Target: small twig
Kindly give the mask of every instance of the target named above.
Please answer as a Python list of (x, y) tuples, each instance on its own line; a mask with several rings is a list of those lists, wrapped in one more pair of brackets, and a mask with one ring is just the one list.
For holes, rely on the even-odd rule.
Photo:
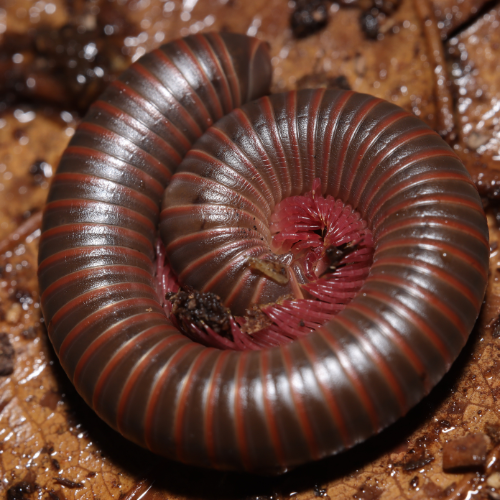
[(247, 261), (250, 268), (255, 269), (261, 272), (274, 281), (279, 284), (287, 284), (289, 280), (288, 266), (277, 261), (266, 260), (254, 257), (249, 257)]
[(76, 482), (66, 478), (60, 477), (53, 477), (54, 481), (59, 484), (66, 487), (71, 489), (75, 489), (82, 488), (83, 484), (79, 482)]
[(438, 121), (437, 126), (438, 132), (446, 141), (450, 143), (454, 141), (456, 137), (452, 95), (450, 90), (443, 45), (433, 10), (430, 4), (429, 0), (415, 0), (414, 3), (417, 14), (422, 24), (423, 32), (427, 42), (428, 48), (428, 57), (433, 71), (435, 84), (436, 108), (437, 117)]

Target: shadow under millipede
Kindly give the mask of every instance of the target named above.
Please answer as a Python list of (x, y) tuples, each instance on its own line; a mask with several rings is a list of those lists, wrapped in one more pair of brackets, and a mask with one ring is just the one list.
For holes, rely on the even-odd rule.
[(124, 469), (131, 475), (154, 485), (155, 491), (165, 490), (165, 498), (172, 493), (190, 498), (219, 499), (273, 500), (290, 498), (294, 493), (321, 487), (339, 478), (353, 473), (402, 445), (406, 444), (412, 434), (429, 422), (437, 410), (453, 392), (467, 365), (472, 359), (476, 344), (479, 340), (480, 332), (476, 326), (463, 350), (451, 369), (429, 395), (425, 398), (404, 417), (379, 434), (341, 454), (299, 467), (281, 476), (272, 477), (240, 473), (208, 470), (178, 463), (155, 455), (128, 441), (101, 421), (74, 389), (60, 365), (51, 344), (47, 342), (49, 357), (53, 362), (51, 367), (68, 409), (68, 425), (78, 425), (78, 432), (86, 431), (89, 438), (101, 451), (102, 455)]

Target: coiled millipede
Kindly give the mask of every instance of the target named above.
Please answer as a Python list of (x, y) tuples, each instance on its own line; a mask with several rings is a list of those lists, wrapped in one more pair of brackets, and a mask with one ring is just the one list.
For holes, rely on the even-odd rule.
[[(463, 165), (440, 137), (421, 121), (391, 103), (352, 91), (314, 90), (275, 95), (242, 105), (267, 93), (271, 73), (266, 44), (241, 35), (207, 34), (174, 41), (143, 57), (121, 76), (92, 107), (65, 152), (52, 185), (44, 215), (39, 258), (39, 276), (43, 309), (50, 337), (65, 370), (82, 396), (107, 423), (131, 440), (167, 457), (199, 466), (274, 473), (336, 453), (369, 437), (400, 417), (439, 381), (464, 345), (478, 315), (486, 286), (489, 253), (487, 228), (480, 199)], [(161, 227), (172, 267), (201, 293), (214, 291), (240, 315), (256, 301), (268, 305), (254, 308), (262, 319), (267, 306), (299, 311), (281, 322), (297, 321), (301, 338), (271, 348), (259, 343), (257, 334), (245, 333), (248, 344), (230, 349), (209, 348), (182, 335), (166, 316), (154, 277), (156, 230), (164, 187), (187, 153), (166, 192)], [(309, 319), (321, 316), (307, 290), (310, 279), (338, 281), (337, 274), (357, 274), (349, 255), (369, 255), (359, 245), (373, 238), (373, 261), (367, 278), (351, 302), (338, 306), (325, 322), (313, 327)], [(290, 241), (279, 250), (270, 228), (282, 199), (292, 200), (279, 217), (292, 221), (281, 242), (300, 229), (303, 208), (313, 204), (324, 206), (317, 226), (300, 240), (298, 254)], [(328, 217), (338, 220), (353, 219), (358, 241), (328, 240), (335, 230), (322, 225)], [(286, 277), (282, 282), (261, 272), (269, 264)], [(316, 264), (302, 245), (305, 240), (315, 242)], [(301, 295), (304, 306), (294, 306), (289, 293)], [(332, 249), (346, 261), (329, 260)], [(202, 132), (222, 117), (192, 148)], [(193, 330), (200, 334), (203, 320)]]

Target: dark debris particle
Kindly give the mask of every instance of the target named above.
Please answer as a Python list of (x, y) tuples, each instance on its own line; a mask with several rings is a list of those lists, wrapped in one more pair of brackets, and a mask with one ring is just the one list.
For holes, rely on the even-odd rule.
[(12, 135), (13, 139), (17, 140), (18, 141), (26, 137), (27, 137), (25, 130), (21, 128), (17, 128), (13, 131)]
[(443, 469), (445, 472), (456, 471), (467, 469), (483, 469), (486, 462), (488, 443), (487, 437), (481, 433), (474, 433), (455, 439), (444, 444), (443, 449)]
[(487, 423), (485, 426), (485, 432), (490, 438), (495, 445), (499, 443), (500, 443), (500, 425), (495, 423)]
[(41, 175), (45, 175), (44, 174), (43, 164), (46, 163), (42, 160), (37, 160), (30, 166), (29, 171), (29, 173), (33, 176)]
[(26, 495), (30, 495), (35, 492), (37, 486), (33, 483), (25, 481), (20, 481), (22, 482), (17, 483), (11, 487), (7, 491), (7, 500), (25, 500), (27, 499)]
[(325, 0), (296, 0), (295, 8), (291, 16), (291, 26), (293, 34), (297, 38), (303, 38), (312, 34), (320, 30), (325, 27), (328, 21), (328, 15), (329, 3)]
[(22, 337), (27, 340), (32, 340), (36, 338), (37, 336), (37, 330), (35, 327), (31, 326), (21, 332)]
[(3, 331), (0, 335), (0, 376), (6, 376), (12, 374), (14, 370), (14, 356), (15, 352), (13, 347), (9, 339), (9, 335)]
[(53, 458), (51, 460), (52, 465), (55, 470), (60, 470), (60, 464), (58, 460)]
[[(0, 109), (4, 106), (8, 107), (18, 102), (33, 101), (43, 103), (47, 102), (83, 113), (104, 89), (108, 83), (128, 66), (130, 60), (124, 54), (124, 43), (125, 37), (136, 33), (137, 29), (130, 24), (115, 2), (99, 1), (99, 16), (92, 16), (92, 22), (85, 22), (89, 19), (88, 6), (98, 2), (70, 2), (81, 5), (82, 12), (75, 12), (66, 25), (56, 29), (41, 25), (27, 34), (8, 33), (3, 40), (3, 51), (0, 55)], [(13, 62), (13, 54), (22, 54), (21, 62)], [(113, 33), (109, 36), (106, 30), (109, 25), (113, 25)]]
[(327, 490), (324, 488), (319, 487), (318, 485), (314, 485), (314, 489), (313, 487), (315, 497), (324, 498), (328, 497)]
[(332, 245), (326, 249), (325, 254), (328, 260), (329, 266), (323, 273), (322, 276), (330, 272), (334, 272), (340, 266), (341, 262), (345, 257), (354, 252), (359, 248), (359, 243), (348, 242), (338, 246)]
[(338, 77), (332, 78), (329, 82), (328, 88), (344, 90), (351, 90), (351, 86), (345, 75), (339, 75)]
[(370, 9), (361, 13), (360, 20), (361, 28), (367, 38), (375, 41), (378, 37), (379, 32), (378, 9)]
[(54, 480), (57, 483), (68, 488), (73, 489), (82, 488), (83, 484), (79, 482), (75, 482), (69, 479), (64, 478), (60, 477), (55, 477)]
[(398, 9), (400, 5), (402, 0), (374, 0), (374, 6), (382, 12), (387, 15), (391, 15), (392, 14)]
[(490, 324), (491, 328), (491, 332), (493, 339), (497, 339), (500, 338), (500, 317), (498, 317)]
[(343, 244), (338, 246), (331, 246), (326, 249), (326, 254), (331, 266), (337, 266), (344, 257), (349, 254), (353, 252), (357, 247), (357, 245), (349, 246), (347, 244)]
[(172, 313), (177, 319), (181, 325), (185, 330), (189, 330), (189, 324), (193, 323), (202, 330), (207, 326), (223, 337), (232, 339), (230, 320), (231, 316), (231, 311), (222, 304), (220, 297), (211, 292), (205, 293), (199, 292), (188, 286), (183, 286), (177, 293), (169, 292), (166, 297), (172, 304)]
[(413, 488), (417, 488), (419, 484), (419, 478), (418, 476), (414, 476), (410, 481), (410, 487)]
[(258, 306), (254, 306), (250, 309), (247, 309), (244, 317), (245, 321), (241, 326), (241, 331), (250, 335), (267, 327), (271, 325), (272, 323), (268, 316), (266, 316)]
[(418, 447), (418, 445), (416, 449), (411, 449), (406, 456), (405, 459), (400, 462), (394, 463), (394, 467), (401, 467), (405, 471), (412, 471), (420, 469), (427, 465), (435, 460), (434, 456), (428, 455), (425, 446)]
[(48, 493), (50, 499), (53, 500), (67, 500), (61, 490), (49, 490)]
[(17, 288), (10, 294), (10, 298), (15, 301), (20, 303), (21, 304), (29, 304), (33, 303), (32, 294), (29, 289)]
[(434, 457), (433, 456), (429, 456), (423, 455), (423, 456), (419, 458), (411, 459), (407, 462), (403, 464), (402, 468), (406, 471), (411, 471), (419, 469), (434, 461)]
[(29, 167), (29, 172), (33, 179), (33, 183), (36, 185), (41, 185), (47, 178), (51, 177), (52, 169), (50, 165), (46, 162), (42, 160), (37, 160)]

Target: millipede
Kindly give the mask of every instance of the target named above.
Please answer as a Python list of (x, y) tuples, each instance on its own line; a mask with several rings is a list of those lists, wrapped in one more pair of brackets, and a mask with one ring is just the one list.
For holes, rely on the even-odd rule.
[(44, 211), (39, 257), (41, 304), (51, 341), (71, 382), (101, 418), (128, 439), (170, 459), (205, 467), (261, 473), (282, 473), (301, 464), (335, 454), (362, 441), (394, 422), (425, 396), (442, 377), (463, 348), (479, 313), (487, 283), (489, 251), (487, 226), (480, 198), (463, 164), (436, 132), (411, 114), (384, 100), (350, 91), (315, 89), (268, 95), (272, 75), (268, 44), (244, 35), (208, 33), (172, 41), (137, 60), (90, 108), (62, 157)]

